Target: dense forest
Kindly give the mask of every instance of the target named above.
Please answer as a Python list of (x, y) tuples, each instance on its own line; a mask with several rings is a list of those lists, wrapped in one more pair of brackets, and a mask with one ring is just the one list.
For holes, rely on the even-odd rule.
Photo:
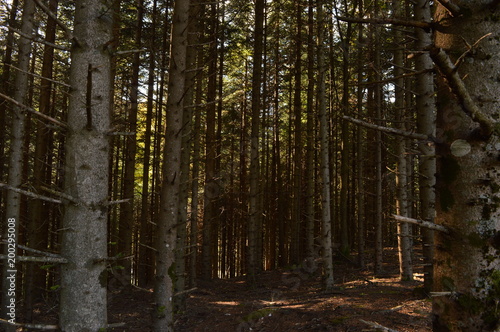
[[(300, 270), (303, 275), (317, 275), (324, 295), (344, 290), (345, 280), (337, 278), (347, 266), (377, 276), (385, 275), (388, 261), (398, 262), (398, 283), (419, 281), (422, 294), (432, 300), (432, 330), (437, 331), (498, 331), (500, 327), (500, 100), (500, 2), (496, 0), (112, 0), (0, 0), (0, 177), (2, 296), (0, 330), (109, 331), (122, 325), (108, 322), (108, 302), (112, 288), (150, 291), (151, 301), (143, 331), (174, 331), (176, 317), (186, 310), (186, 302), (202, 283), (241, 279), (246, 287), (257, 287), (270, 271)], [(40, 302), (50, 303), (56, 324), (38, 322)]]

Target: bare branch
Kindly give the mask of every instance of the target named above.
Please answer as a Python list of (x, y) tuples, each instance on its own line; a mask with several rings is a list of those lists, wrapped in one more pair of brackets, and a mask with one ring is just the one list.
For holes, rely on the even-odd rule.
[(490, 119), (487, 115), (482, 112), (472, 99), (464, 83), (457, 72), (457, 67), (452, 62), (444, 50), (433, 46), (430, 51), (430, 55), (434, 62), (447, 80), (450, 87), (458, 99), (463, 109), (471, 118), (471, 119), (479, 124), (483, 133), (486, 137), (490, 136), (494, 129), (495, 125), (494, 121)]
[(4, 94), (0, 93), (0, 97), (1, 97), (8, 101), (25, 110), (40, 117), (53, 123), (61, 127), (66, 129), (67, 125), (64, 123), (57, 120), (56, 119), (44, 114), (29, 107), (20, 103), (12, 98), (11, 98)]
[(54, 190), (50, 188), (43, 186), (41, 186), (40, 189), (47, 192), (52, 194), (69, 201), (73, 203), (78, 204), (79, 202), (73, 197), (69, 195), (59, 191)]
[(428, 140), (430, 139), (427, 135), (410, 132), (405, 131), (394, 128), (381, 126), (347, 116), (343, 116), (343, 119), (347, 120), (354, 123), (368, 128), (377, 130), (388, 133), (406, 137), (419, 140)]
[(27, 191), (17, 188), (11, 186), (3, 183), (0, 183), (0, 188), (4, 188), (23, 195), (37, 199), (38, 199), (54, 203), (60, 204), (63, 202), (62, 201), (48, 197), (44, 196), (31, 192)]
[(6, 64), (10, 67), (18, 71), (25, 73), (34, 77), (40, 78), (40, 79), (52, 82), (66, 87), (71, 88), (71, 86), (70, 85), (63, 82), (54, 80), (37, 74), (35, 73), (29, 72), (22, 70), (15, 66), (11, 64)]
[(426, 228), (443, 232), (448, 234), (451, 232), (445, 226), (439, 225), (432, 222), (418, 219), (415, 219), (398, 215), (392, 215), (392, 216), (395, 220), (395, 222), (399, 222), (410, 223), (418, 225), (421, 227), (425, 227)]
[(69, 49), (63, 46), (61, 46), (48, 42), (45, 40), (32, 35), (26, 34), (19, 30), (11, 26), (8, 26), (8, 29), (13, 31), (19, 35), (25, 38), (54, 48), (57, 49), (65, 51), (69, 51)]

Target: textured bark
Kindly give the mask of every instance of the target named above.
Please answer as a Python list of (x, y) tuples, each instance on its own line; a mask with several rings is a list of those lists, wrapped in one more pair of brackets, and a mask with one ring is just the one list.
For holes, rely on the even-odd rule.
[[(435, 179), (436, 169), (435, 148), (434, 144), (426, 140), (419, 141), (419, 149), (421, 153), (419, 160), (419, 196), (421, 207), (421, 218), (425, 220), (432, 221), (435, 215)], [(433, 72), (417, 75), (415, 88), (416, 92), (415, 98), (417, 113), (417, 132), (434, 138), (436, 134), (436, 111), (434, 81), (434, 76)], [(427, 292), (432, 291), (433, 277), (434, 243), (434, 231), (427, 229), (422, 229), (423, 239), (424, 269), (424, 286)], [(431, 11), (429, 2), (425, 0), (419, 0), (415, 6), (415, 18), (420, 21), (431, 22)], [(422, 29), (417, 29), (416, 32), (417, 39), (416, 46), (418, 50), (425, 50), (432, 42), (432, 34)], [(415, 60), (415, 70), (420, 71), (429, 70), (433, 68), (433, 63), (428, 53), (418, 54)]]
[(153, 332), (168, 332), (173, 331), (173, 303), (175, 275), (175, 248), (178, 223), (179, 199), (183, 123), (182, 124), (184, 103), (188, 25), (190, 0), (177, 0), (174, 5), (171, 45), (171, 57), (169, 69), (169, 87), (167, 101), (167, 126), (165, 135), (163, 175), (159, 218), (157, 223), (156, 254), (156, 270), (154, 290), (154, 296), (155, 306), (153, 314)]
[(64, 207), (61, 253), (68, 261), (61, 269), (60, 322), (60, 326), (63, 331), (98, 331), (107, 327), (106, 272), (107, 244), (109, 144), (108, 135), (110, 127), (110, 92), (112, 85), (110, 78), (111, 56), (108, 46), (111, 39), (113, 25), (112, 10), (108, 10), (112, 3), (101, 0), (83, 0), (76, 4), (75, 14), (74, 35), (77, 41), (73, 46), (71, 56), (70, 81), (72, 85), (68, 117), (68, 133), (66, 145), (65, 178), (64, 191), (78, 203), (67, 202)]
[(318, 36), (318, 80), (319, 84), (318, 89), (319, 114), (320, 128), (320, 134), (321, 182), (321, 217), (322, 231), (323, 259), (325, 279), (325, 288), (328, 290), (332, 289), (334, 284), (333, 274), (332, 239), (332, 226), (330, 204), (331, 199), (330, 188), (330, 167), (328, 118), (327, 120), (325, 77), (326, 67), (324, 61), (324, 37), (325, 29), (323, 29), (324, 23), (323, 2), (319, 0), (317, 6), (317, 19), (319, 23)]
[[(500, 296), (500, 227), (498, 158), (499, 154), (498, 131), (486, 137), (481, 134), (480, 126), (465, 113), (463, 106), (457, 101), (462, 99), (452, 94), (448, 82), (440, 77), (438, 95), (438, 166), (436, 192), (437, 223), (445, 226), (451, 230), (450, 234), (437, 233), (436, 237), (434, 290), (448, 292), (433, 299), (434, 331), (500, 331), (500, 315), (498, 311), (498, 300)], [(482, 1), (454, 1), (465, 14), (460, 17), (450, 19), (448, 11), (440, 5), (437, 9), (435, 21), (447, 18), (451, 34), (436, 34), (436, 46), (444, 49), (454, 62), (461, 55), (468, 51), (457, 70), (471, 97), (483, 114), (496, 119), (500, 105), (498, 93), (500, 87), (497, 74), (500, 70), (500, 48), (498, 40), (499, 22), (496, 18), (500, 13), (498, 2), (490, 5)], [(492, 33), (469, 51), (463, 40), (473, 44), (488, 33)]]
[[(23, 181), (24, 157), (25, 148), (24, 145), (26, 126), (26, 121), (25, 110), (18, 106), (14, 105), (12, 113), (12, 120), (8, 169), (8, 185), (13, 188), (19, 188)], [(31, 55), (31, 41), (24, 37), (20, 37), (18, 44), (18, 60), (16, 77), (14, 83), (14, 100), (23, 105), (27, 106), (28, 100), (29, 79), (28, 74)], [(21, 221), (21, 194), (12, 190), (8, 190), (6, 197), (5, 211), (7, 220), (14, 220), (13, 232), (9, 231), (7, 227), (4, 227), (4, 233), (2, 237), (5, 239), (13, 239), (14, 243), (18, 243), (19, 235), (19, 225)], [(6, 306), (11, 304), (10, 301), (15, 298), (17, 294), (13, 296), (9, 295), (10, 281), (7, 277), (17, 273), (7, 272), (16, 269), (15, 265), (13, 268), (6, 260), (3, 265), (2, 274), (2, 318), (8, 320), (12, 318), (7, 315), (11, 310)], [(21, 31), (28, 36), (33, 34), (34, 24), (35, 3), (28, 1), (24, 3), (23, 9)], [(2, 327), (8, 332), (15, 331), (15, 327), (6, 325)], [(8, 255), (9, 246), (5, 245), (3, 255)]]

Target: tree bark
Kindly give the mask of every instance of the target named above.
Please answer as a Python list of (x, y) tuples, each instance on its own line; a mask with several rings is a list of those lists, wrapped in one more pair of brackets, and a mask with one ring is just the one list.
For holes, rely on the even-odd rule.
[(153, 332), (173, 332), (173, 294), (175, 275), (175, 250), (179, 204), (179, 200), (183, 122), (182, 124), (184, 104), (188, 25), (190, 0), (177, 0), (174, 5), (169, 70), (169, 87), (167, 101), (167, 126), (165, 135), (163, 175), (160, 208), (160, 213), (157, 225), (156, 252), (156, 270), (154, 290), (154, 296), (155, 306), (153, 316)]
[(65, 178), (65, 194), (74, 198), (78, 203), (66, 202), (63, 220), (61, 254), (69, 262), (61, 267), (60, 326), (63, 331), (98, 331), (107, 327), (106, 273), (107, 241), (109, 154), (109, 138), (111, 105), (110, 94), (112, 83), (110, 79), (111, 59), (111, 50), (107, 47), (112, 39), (113, 17), (110, 8), (111, 2), (100, 0), (84, 0), (77, 3), (75, 8), (74, 31), (75, 40), (71, 55), (70, 81), (72, 85), (68, 117), (68, 135), (66, 145)]
[[(419, 193), (421, 218), (425, 220), (433, 220), (435, 213), (435, 190), (436, 172), (435, 145), (428, 141), (419, 141), (418, 147), (421, 154), (419, 158)], [(417, 113), (417, 132), (432, 137), (436, 137), (436, 109), (433, 72), (430, 71), (417, 76), (415, 89), (417, 93), (415, 97)], [(427, 292), (432, 291), (433, 277), (434, 245), (434, 234), (433, 230), (427, 229), (422, 229), (423, 239), (424, 271), (424, 287)], [(431, 22), (431, 10), (429, 2), (425, 0), (418, 0), (415, 6), (415, 18), (420, 21)], [(432, 43), (432, 34), (422, 29), (416, 29), (417, 40), (416, 45), (417, 50), (423, 50), (428, 48)], [(415, 70), (420, 71), (425, 71), (433, 69), (433, 63), (428, 53), (418, 54), (415, 60)]]
[[(438, 164), (436, 191), (437, 223), (451, 229), (451, 234), (437, 233), (436, 237), (434, 290), (447, 292), (433, 298), (433, 331), (498, 331), (500, 327), (500, 317), (498, 309), (500, 270), (500, 211), (497, 204), (500, 200), (498, 169), (499, 139), (497, 130), (487, 136), (483, 135), (480, 125), (464, 112), (463, 106), (451, 92), (449, 83), (441, 76), (438, 82), (438, 139), (441, 143), (437, 146)], [(436, 46), (444, 49), (454, 61), (466, 51), (465, 57), (459, 68), (454, 68), (460, 77), (464, 77), (464, 83), (471, 98), (486, 117), (497, 118), (500, 105), (498, 97), (498, 76), (493, 74), (500, 71), (498, 36), (489, 35), (470, 49), (464, 41), (471, 45), (489, 33), (497, 34), (500, 29), (500, 22), (491, 18), (498, 16), (500, 8), (497, 3), (489, 5), (482, 1), (455, 1), (466, 14), (452, 19), (444, 6), (438, 6), (435, 15), (435, 21), (446, 19), (453, 34), (437, 33), (435, 39)]]
[[(19, 189), (23, 181), (24, 157), (24, 145), (26, 126), (25, 108), (14, 105), (12, 113), (12, 125), (10, 143), (10, 150), (8, 168), (8, 186)], [(28, 106), (28, 100), (29, 78), (28, 74), (32, 47), (31, 40), (21, 36), (18, 43), (18, 70), (14, 84), (14, 100), (23, 105)], [(21, 193), (9, 189), (6, 196), (5, 209), (7, 221), (1, 221), (7, 223), (8, 227), (3, 228), (4, 232), (1, 236), (5, 239), (13, 239), (13, 244), (18, 243), (19, 235), (19, 225), (21, 221)], [(11, 310), (6, 306), (11, 305), (11, 301), (16, 299), (16, 288), (12, 295), (11, 281), (16, 279), (17, 273), (9, 271), (16, 271), (16, 265), (12, 266), (6, 260), (3, 264), (2, 275), (2, 318), (8, 320), (12, 318), (8, 314)], [(21, 31), (26, 35), (32, 35), (34, 30), (34, 22), (35, 4), (31, 1), (26, 1), (23, 6)], [(2, 328), (7, 332), (15, 331), (15, 327), (6, 325)], [(8, 256), (9, 248), (16, 248), (9, 245), (4, 245), (4, 255)], [(13, 275), (15, 279), (7, 279), (7, 277)]]

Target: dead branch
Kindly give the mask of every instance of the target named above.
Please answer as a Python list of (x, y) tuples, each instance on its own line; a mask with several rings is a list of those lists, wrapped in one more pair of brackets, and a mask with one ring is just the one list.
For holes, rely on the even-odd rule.
[(347, 116), (343, 116), (343, 119), (347, 120), (354, 123), (368, 128), (377, 130), (388, 133), (406, 137), (419, 140), (429, 140), (429, 137), (427, 135), (409, 132), (397, 129), (396, 128), (386, 127), (374, 124)]
[(4, 94), (0, 93), (0, 97), (1, 97), (8, 101), (25, 110), (40, 117), (53, 123), (61, 127), (66, 129), (67, 125), (51, 117), (33, 109), (27, 106), (20, 103), (12, 98), (11, 98)]
[(430, 55), (436, 65), (447, 80), (451, 89), (457, 97), (463, 109), (471, 118), (471, 119), (479, 124), (483, 133), (487, 137), (489, 137), (495, 128), (495, 124), (487, 115), (482, 112), (472, 99), (464, 83), (458, 74), (456, 66), (452, 62), (444, 50), (433, 46), (430, 51)]
[(38, 199), (54, 203), (62, 204), (62, 201), (48, 197), (44, 196), (31, 192), (27, 191), (17, 188), (11, 186), (3, 183), (0, 183), (0, 188), (4, 188), (23, 195), (37, 199)]
[(429, 229), (440, 231), (446, 233), (450, 233), (449, 229), (444, 226), (436, 224), (432, 222), (427, 221), (418, 219), (415, 219), (398, 215), (392, 215), (392, 216), (395, 220), (395, 222), (402, 222), (415, 224)]
[(16, 70), (24, 73), (34, 77), (54, 83), (64, 86), (68, 88), (72, 88), (71, 87), (70, 85), (60, 81), (55, 80), (39, 75), (35, 73), (22, 70), (15, 66), (11, 64), (6, 64), (10, 67)]
[(78, 201), (73, 197), (65, 193), (58, 191), (52, 189), (44, 186), (41, 186), (40, 189), (47, 192), (57, 196), (73, 203), (78, 204)]
[(378, 323), (370, 321), (367, 321), (360, 319), (360, 321), (374, 328), (378, 331), (391, 332), (399, 332), (399, 331), (385, 327), (381, 325)]
[(33, 41), (39, 43), (64, 51), (69, 51), (69, 49), (63, 46), (60, 46), (53, 43), (48, 42), (45, 40), (32, 35), (26, 34), (19, 30), (13, 27), (9, 26), (8, 29), (25, 38)]

